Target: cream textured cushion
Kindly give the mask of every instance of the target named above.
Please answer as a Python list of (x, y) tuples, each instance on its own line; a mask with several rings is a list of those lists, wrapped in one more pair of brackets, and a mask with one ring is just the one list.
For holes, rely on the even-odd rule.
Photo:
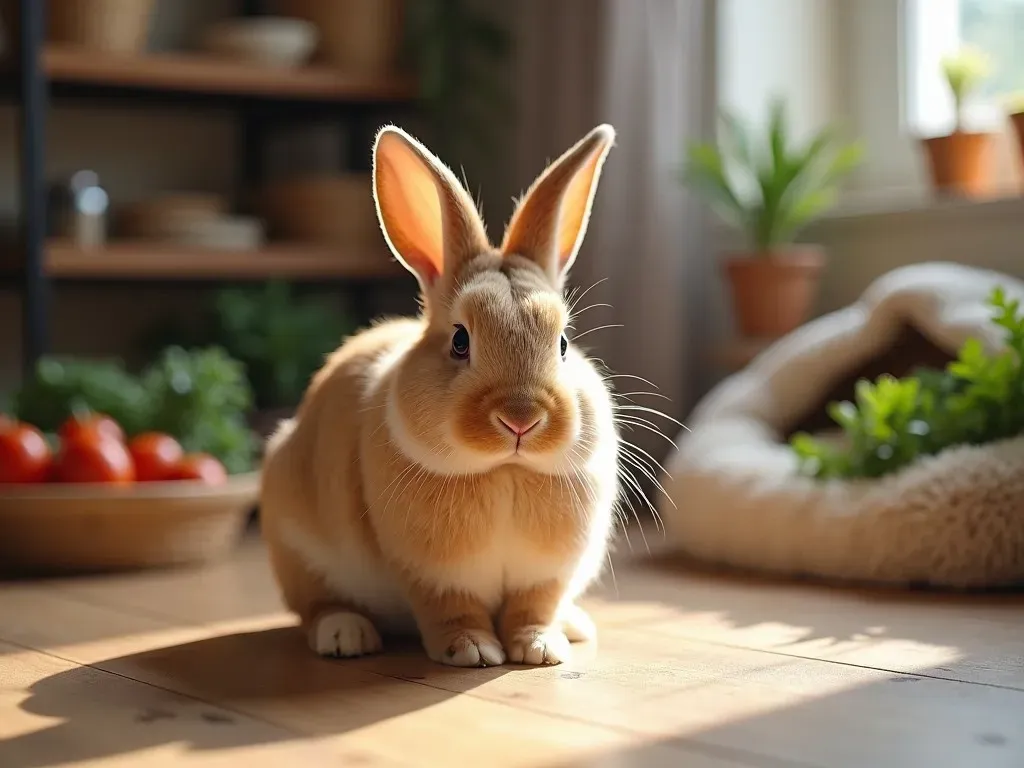
[(900, 268), (875, 281), (856, 304), (812, 321), (773, 345), (742, 371), (723, 381), (698, 405), (667, 464), (666, 490), (673, 503), (663, 499), (659, 509), (674, 547), (699, 558), (745, 568), (863, 582), (974, 587), (1024, 582), (1024, 437), (978, 447), (955, 447), (884, 478), (824, 482), (799, 476), (795, 457), (784, 440), (785, 431), (813, 404), (824, 399), (836, 383), (885, 350), (908, 324), (937, 346), (953, 354), (968, 337), (978, 337), (992, 350), (1002, 343), (1001, 333), (989, 322), (991, 310), (985, 303), (995, 285), (1003, 285), (1009, 296), (1024, 299), (1024, 283), (1004, 275), (951, 264), (932, 263)]

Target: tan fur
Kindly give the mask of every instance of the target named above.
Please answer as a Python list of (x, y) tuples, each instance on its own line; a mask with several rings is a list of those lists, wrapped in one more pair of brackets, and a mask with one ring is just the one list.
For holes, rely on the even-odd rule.
[[(569, 316), (560, 290), (567, 265), (560, 250), (503, 255), (481, 241), (482, 225), (454, 177), (427, 150), (394, 127), (381, 132), (375, 147), (375, 190), (382, 227), (396, 256), (420, 278), (426, 312), (421, 319), (387, 321), (349, 339), (314, 377), (294, 420), (284, 423), (269, 444), (264, 465), (261, 507), (264, 533), (285, 602), (301, 619), (317, 652), (342, 656), (371, 652), (380, 646), (379, 632), (418, 630), (430, 657), (449, 664), (553, 663), (567, 656), (566, 631), (576, 638), (593, 633), (574, 601), (602, 570), (617, 496), (617, 445), (610, 396), (599, 374), (572, 345), (563, 361), (558, 347)], [(518, 226), (547, 231), (537, 241), (579, 243), (587, 216), (552, 216), (546, 209), (571, 193), (578, 199), (582, 172), (588, 209), (600, 164), (611, 143), (611, 129), (603, 126), (557, 162), (547, 177), (561, 182), (540, 184), (546, 205), (524, 200), (536, 213), (517, 215)], [(471, 340), (469, 361), (450, 354), (456, 325), (465, 326)], [(537, 424), (518, 437), (506, 424)], [(493, 623), (501, 618), (500, 642)]]

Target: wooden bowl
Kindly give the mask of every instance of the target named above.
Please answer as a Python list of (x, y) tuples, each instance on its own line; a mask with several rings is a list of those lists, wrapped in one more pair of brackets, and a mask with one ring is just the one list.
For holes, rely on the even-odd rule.
[(353, 173), (303, 176), (269, 182), (259, 191), (256, 206), (272, 235), (284, 239), (344, 246), (379, 246), (382, 242), (372, 194), (372, 181), (369, 174)]
[(12, 485), (0, 487), (0, 566), (5, 572), (23, 574), (111, 571), (203, 563), (223, 558), (235, 548), (258, 495), (259, 472), (231, 476), (225, 485), (211, 486), (198, 481), (139, 483), (128, 486), (69, 484)]
[(258, 65), (281, 68), (297, 67), (307, 61), (315, 49), (318, 41), (317, 28), (312, 23), (299, 19), (273, 17), (232, 18), (213, 24), (204, 30), (202, 37), (202, 47), (210, 54)]

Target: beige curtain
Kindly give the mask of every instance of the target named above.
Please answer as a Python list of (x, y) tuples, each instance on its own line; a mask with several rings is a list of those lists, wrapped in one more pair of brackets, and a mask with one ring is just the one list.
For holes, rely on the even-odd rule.
[[(572, 282), (583, 289), (602, 279), (581, 304), (608, 303), (614, 308), (589, 310), (580, 318), (582, 330), (618, 322), (626, 327), (597, 330), (580, 340), (616, 371), (650, 379), (670, 400), (656, 405), (677, 418), (683, 418), (706, 383), (703, 363), (718, 291), (711, 261), (705, 213), (697, 200), (679, 185), (676, 175), (686, 142), (708, 135), (714, 123), (714, 0), (529, 0), (517, 4), (519, 30), (517, 86), (520, 100), (519, 141), (513, 183), (522, 189), (545, 162), (557, 155), (598, 122), (609, 122), (618, 130), (617, 144), (606, 165), (588, 238), (572, 274)], [(670, 447), (656, 436), (639, 432), (630, 439), (660, 458)], [(643, 383), (623, 379), (615, 381), (620, 392), (649, 389)], [(676, 429), (663, 422), (662, 430), (673, 437)]]

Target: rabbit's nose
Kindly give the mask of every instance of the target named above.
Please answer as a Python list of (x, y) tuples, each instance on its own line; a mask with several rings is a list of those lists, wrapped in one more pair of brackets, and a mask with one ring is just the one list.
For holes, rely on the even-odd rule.
[(510, 418), (497, 412), (496, 418), (505, 428), (518, 437), (522, 437), (536, 427), (541, 421), (540, 417), (530, 420), (521, 420)]
[(500, 403), (492, 413), (492, 421), (520, 438), (541, 425), (546, 414), (543, 408), (531, 397), (513, 396)]

